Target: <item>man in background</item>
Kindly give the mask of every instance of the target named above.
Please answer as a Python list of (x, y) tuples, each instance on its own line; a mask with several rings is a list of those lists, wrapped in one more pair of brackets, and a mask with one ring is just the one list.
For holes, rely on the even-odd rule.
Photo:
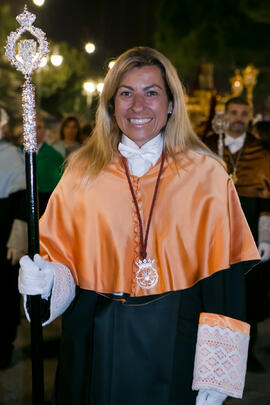
[[(254, 355), (254, 348), (257, 336), (257, 324), (267, 316), (267, 306), (268, 278), (265, 273), (269, 271), (270, 247), (270, 151), (264, 148), (261, 141), (255, 138), (248, 130), (250, 118), (250, 107), (246, 100), (239, 97), (235, 97), (228, 100), (225, 106), (225, 111), (229, 120), (229, 127), (223, 137), (223, 158), (227, 165), (227, 169), (235, 184), (240, 200), (242, 207), (261, 255), (262, 261), (255, 270), (247, 274), (246, 279), (247, 311), (247, 320), (251, 325), (251, 334), (248, 365), (248, 370), (256, 372), (260, 372), (264, 371), (264, 367)], [(217, 153), (219, 136), (216, 134), (211, 134), (203, 139), (203, 140), (211, 150)]]

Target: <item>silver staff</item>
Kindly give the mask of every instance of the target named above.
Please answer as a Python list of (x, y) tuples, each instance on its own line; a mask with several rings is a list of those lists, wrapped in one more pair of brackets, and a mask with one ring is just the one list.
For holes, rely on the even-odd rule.
[[(38, 68), (41, 62), (42, 58), (46, 57), (49, 51), (45, 33), (40, 29), (33, 26), (36, 16), (28, 11), (26, 5), (23, 12), (15, 18), (21, 27), (9, 35), (5, 49), (7, 58), (15, 68), (23, 73), (25, 77), (25, 82), (22, 88), (23, 121), (26, 176), (27, 205), (28, 221), (28, 247), (29, 255), (32, 259), (39, 251), (38, 206), (37, 182), (36, 173), (36, 154), (37, 150), (36, 135), (36, 118), (35, 95), (34, 87), (31, 83), (31, 76), (34, 70)], [(32, 396), (34, 405), (42, 405), (44, 402), (44, 386), (43, 365), (42, 346), (41, 305), (41, 296), (34, 296), (28, 297), (28, 304), (30, 305), (31, 321), (31, 338), (32, 360)], [(19, 40), (25, 32), (29, 32), (36, 39), (31, 39)]]
[(229, 126), (229, 122), (226, 114), (222, 112), (217, 112), (214, 117), (212, 121), (212, 127), (215, 133), (219, 134), (218, 145), (218, 154), (223, 160), (223, 149), (224, 147), (223, 142), (223, 138), (225, 133)]

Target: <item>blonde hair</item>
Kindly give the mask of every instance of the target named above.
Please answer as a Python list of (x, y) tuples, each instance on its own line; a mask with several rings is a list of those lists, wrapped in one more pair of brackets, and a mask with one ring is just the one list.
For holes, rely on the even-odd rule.
[(189, 149), (207, 155), (211, 156), (218, 160), (220, 159), (209, 150), (193, 131), (187, 111), (185, 103), (184, 91), (176, 70), (168, 59), (162, 54), (156, 50), (148, 47), (135, 47), (120, 55), (113, 67), (107, 74), (104, 83), (103, 90), (101, 94), (96, 117), (96, 125), (91, 136), (83, 147), (69, 157), (67, 164), (67, 170), (75, 170), (83, 182), (87, 182), (91, 178), (96, 176), (111, 162), (118, 150), (118, 145), (121, 139), (121, 132), (117, 124), (114, 114), (114, 98), (123, 74), (136, 67), (151, 66), (157, 66), (161, 71), (169, 101), (173, 102), (173, 110), (163, 131), (165, 149), (167, 155), (172, 157), (176, 162), (178, 153)]

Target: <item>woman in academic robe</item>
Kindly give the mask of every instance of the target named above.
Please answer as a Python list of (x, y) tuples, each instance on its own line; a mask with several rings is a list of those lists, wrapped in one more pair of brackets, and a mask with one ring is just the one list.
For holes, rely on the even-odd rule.
[[(84, 146), (70, 157), (65, 173), (52, 195), (40, 224), (41, 256), (36, 255), (33, 262), (27, 255), (21, 259), (19, 286), (22, 295), (42, 294), (44, 306), (44, 326), (62, 314), (62, 338), (53, 404), (110, 405), (193, 405), (222, 404), (227, 396), (240, 398), (243, 392), (249, 336), (249, 327), (245, 322), (244, 276), (260, 259), (238, 199), (235, 189), (220, 160), (205, 147), (192, 130), (185, 105), (183, 89), (175, 69), (167, 58), (156, 50), (145, 47), (136, 47), (121, 55), (106, 76), (97, 114), (96, 126), (91, 137)], [(25, 297), (26, 315), (31, 318), (31, 310)]]

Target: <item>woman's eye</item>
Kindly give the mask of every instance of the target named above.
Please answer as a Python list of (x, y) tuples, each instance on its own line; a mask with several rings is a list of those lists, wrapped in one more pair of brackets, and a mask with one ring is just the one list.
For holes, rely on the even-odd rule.
[(129, 91), (128, 91), (124, 90), (126, 91), (121, 91), (119, 94), (120, 96), (125, 97), (130, 97), (131, 96), (131, 92)]
[(154, 90), (151, 90), (147, 92), (147, 96), (157, 96), (158, 94), (158, 92)]

